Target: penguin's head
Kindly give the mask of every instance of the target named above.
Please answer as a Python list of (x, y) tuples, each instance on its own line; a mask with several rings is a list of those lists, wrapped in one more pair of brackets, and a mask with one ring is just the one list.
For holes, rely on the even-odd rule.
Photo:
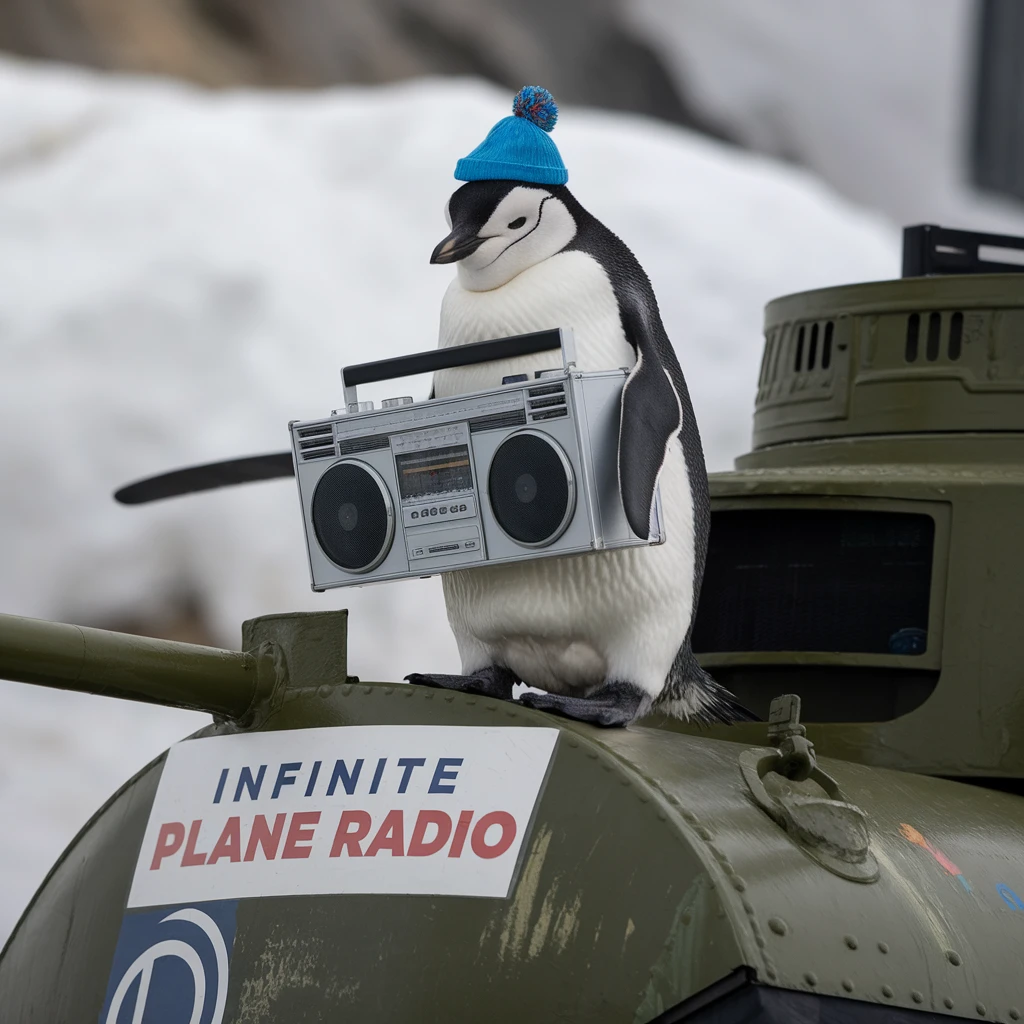
[(568, 194), (564, 186), (547, 186), (508, 180), (477, 180), (463, 185), (449, 198), (445, 213), (452, 232), (434, 248), (430, 262), (440, 264), (457, 263), (460, 281), (467, 290), (484, 291), (502, 286), (523, 271), (562, 251), (577, 233), (577, 224), (567, 204)]

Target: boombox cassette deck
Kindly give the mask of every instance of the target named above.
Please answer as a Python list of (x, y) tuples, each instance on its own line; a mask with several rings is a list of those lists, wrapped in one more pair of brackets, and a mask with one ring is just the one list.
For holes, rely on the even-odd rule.
[[(294, 421), (289, 425), (313, 590), (432, 575), (457, 569), (663, 542), (660, 496), (655, 495), (649, 537), (636, 537), (626, 521), (619, 490), (617, 461), (620, 400), (628, 370), (581, 372), (575, 370), (571, 332), (563, 329), (432, 351), (343, 369), (346, 409), (320, 421)], [(506, 378), (500, 388), (414, 403), (410, 397), (386, 399), (379, 410), (357, 398), (359, 384), (560, 348), (562, 367)]]

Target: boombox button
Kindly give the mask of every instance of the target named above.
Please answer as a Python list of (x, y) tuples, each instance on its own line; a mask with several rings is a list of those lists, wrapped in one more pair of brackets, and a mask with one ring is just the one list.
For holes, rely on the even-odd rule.
[(438, 524), (440, 520), (455, 520), (476, 517), (476, 508), (475, 499), (467, 496), (457, 500), (442, 501), (435, 504), (418, 506), (413, 508), (403, 507), (403, 522), (406, 527), (421, 525), (428, 520), (432, 525)]
[(476, 550), (478, 547), (478, 542), (475, 540), (465, 540), (463, 545), (464, 550)]
[(412, 557), (423, 557), (425, 553), (425, 549), (422, 547), (419, 547), (412, 549), (411, 554)]

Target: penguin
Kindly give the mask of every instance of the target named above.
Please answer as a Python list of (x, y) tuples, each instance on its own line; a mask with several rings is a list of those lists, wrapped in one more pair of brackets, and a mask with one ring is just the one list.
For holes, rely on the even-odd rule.
[[(709, 491), (700, 437), (681, 367), (664, 328), (650, 280), (627, 245), (585, 209), (565, 185), (566, 173), (553, 144), (523, 161), (521, 132), (511, 161), (496, 160), (492, 137), (504, 123), (500, 121), (483, 145), (460, 162), (455, 176), (468, 179), (449, 199), (445, 212), (450, 232), (433, 250), (430, 263), (457, 267), (440, 309), (440, 348), (558, 327), (572, 328), (579, 371), (630, 367), (622, 393), (618, 458), (620, 490), (627, 521), (637, 536), (648, 537), (655, 492), (660, 483), (666, 541), (661, 544), (471, 568), (443, 574), (444, 598), (462, 662), (463, 675), (410, 674), (407, 681), (511, 700), (517, 681), (545, 691), (520, 694), (521, 704), (600, 726), (622, 726), (652, 711), (704, 724), (751, 720), (755, 717), (700, 667), (691, 649), (691, 633), (705, 563), (710, 522)], [(503, 376), (550, 368), (550, 356), (534, 355), (441, 371), (434, 378), (434, 396), (442, 397), (500, 386)], [(513, 115), (546, 132), (552, 123), (550, 94), (530, 86), (517, 97)]]

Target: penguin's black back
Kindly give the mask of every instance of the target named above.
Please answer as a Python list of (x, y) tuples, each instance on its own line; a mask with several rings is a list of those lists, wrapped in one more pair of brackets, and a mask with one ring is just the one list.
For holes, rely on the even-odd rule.
[[(628, 246), (616, 235), (587, 211), (564, 186), (550, 189), (567, 207), (577, 223), (577, 233), (564, 251), (580, 251), (594, 258), (606, 271), (615, 295), (627, 340), (640, 358), (656, 360), (667, 371), (679, 400), (682, 416), (678, 434), (687, 468), (692, 503), (694, 536), (693, 605), (691, 620), (669, 673), (665, 688), (655, 703), (665, 705), (680, 701), (698, 708), (690, 712), (690, 717), (708, 723), (757, 719), (702, 669), (692, 651), (691, 638), (706, 560), (711, 519), (709, 488), (700, 434), (686, 383), (678, 358), (665, 330), (654, 291), (648, 276)], [(700, 690), (699, 697), (691, 691), (695, 687)]]
[[(663, 325), (656, 297), (649, 278), (631, 250), (620, 238), (588, 212), (563, 185), (550, 189), (567, 207), (577, 223), (577, 234), (564, 251), (580, 251), (594, 258), (606, 271), (615, 295), (627, 340), (635, 350), (642, 346), (645, 359), (653, 357), (666, 369), (678, 395), (682, 409), (682, 421), (679, 434), (687, 467), (693, 506), (694, 536), (694, 600), (699, 594), (706, 558), (710, 525), (710, 498), (701, 438), (682, 369)], [(690, 630), (682, 647), (690, 652)]]

